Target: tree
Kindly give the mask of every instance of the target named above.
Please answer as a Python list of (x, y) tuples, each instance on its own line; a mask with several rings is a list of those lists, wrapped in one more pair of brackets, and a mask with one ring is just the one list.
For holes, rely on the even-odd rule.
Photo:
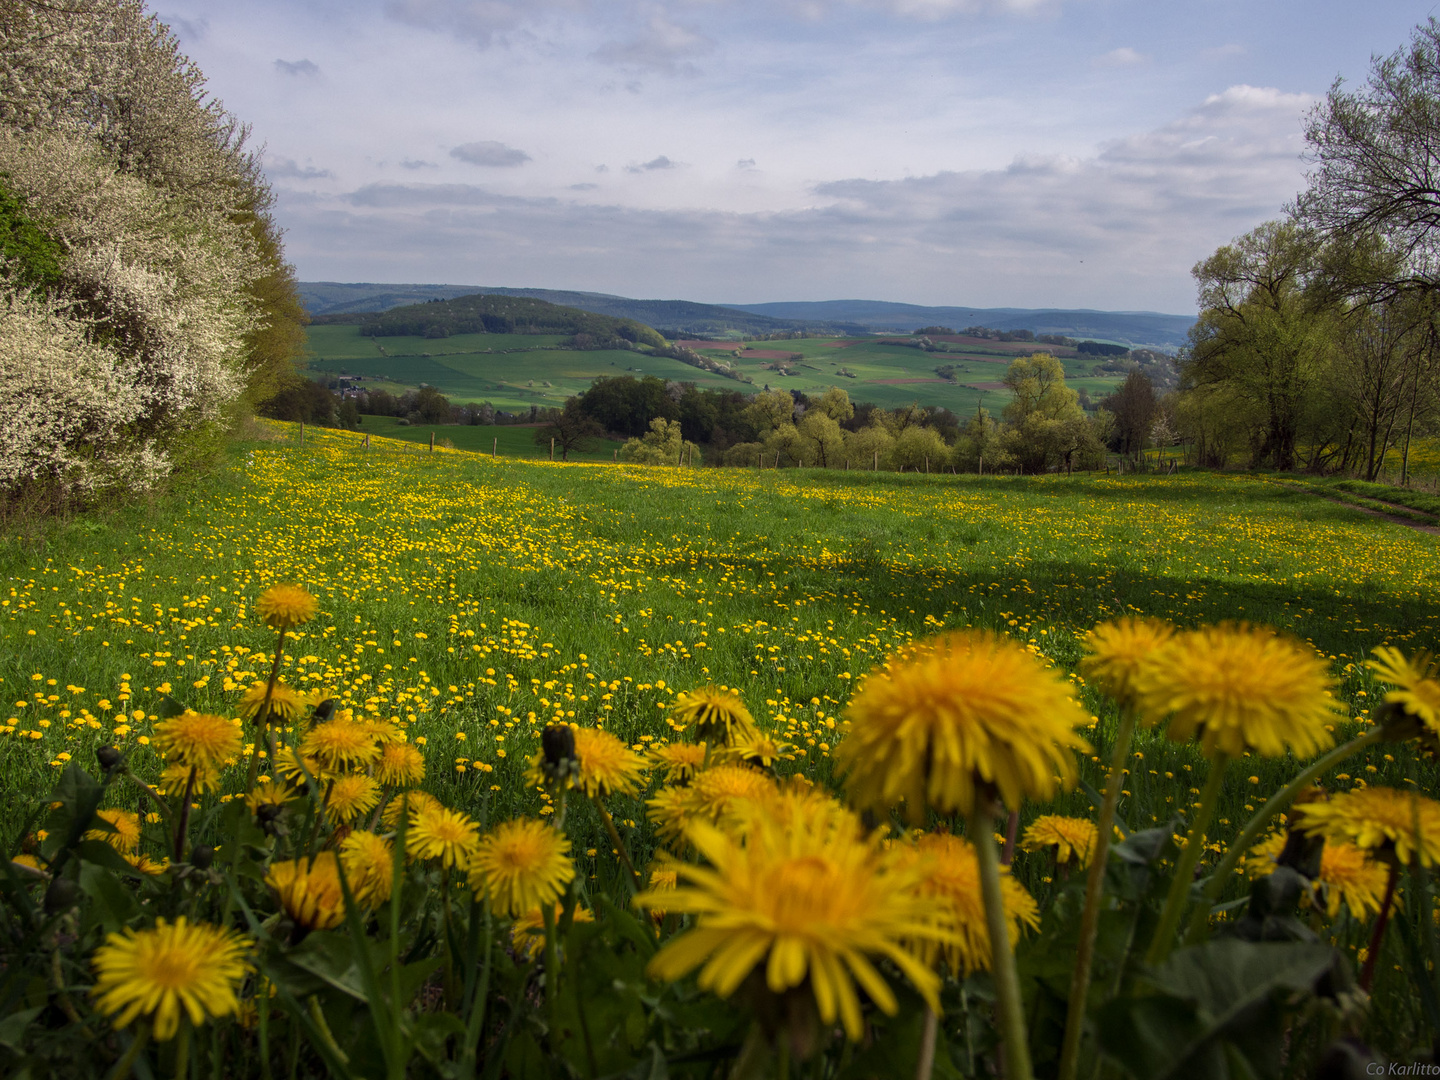
[(1157, 403), (1153, 385), (1148, 377), (1138, 369), (1130, 372), (1121, 387), (1105, 399), (1104, 405), (1114, 416), (1115, 447), (1121, 454), (1130, 455), (1144, 451), (1155, 414)]
[(680, 422), (657, 417), (650, 423), (650, 430), (642, 437), (629, 439), (618, 452), (622, 460), (641, 464), (672, 465), (692, 464), (697, 466), (702, 462), (698, 447), (684, 440)]
[(1005, 448), (1025, 472), (1041, 472), (1053, 466), (1073, 467), (1077, 462), (1091, 463), (1099, 448), (1093, 429), (1078, 403), (1078, 394), (1066, 385), (1063, 364), (1050, 353), (1039, 353), (1026, 357), (1018, 357), (1009, 364), (1004, 382), (1014, 395), (1004, 414), (1010, 426), (1005, 435)]
[(1430, 291), (1440, 285), (1440, 24), (1433, 16), (1415, 30), (1409, 47), (1374, 61), (1367, 84), (1352, 92), (1337, 78), (1324, 101), (1310, 112), (1305, 133), (1311, 161), (1317, 166), (1296, 206), (1301, 222), (1334, 236), (1352, 239), (1379, 234), (1405, 255), (1383, 279), (1376, 282), (1375, 300), (1410, 291)]
[(581, 408), (607, 431), (623, 437), (641, 437), (649, 431), (652, 419), (658, 417), (670, 420), (680, 419), (679, 404), (668, 394), (665, 381), (653, 376), (645, 376), (639, 379), (626, 375), (599, 378), (580, 396)]
[(568, 461), (569, 451), (586, 452), (596, 447), (604, 434), (604, 430), (594, 418), (585, 413), (577, 397), (571, 397), (565, 403), (563, 408), (549, 411), (545, 424), (535, 430), (535, 442), (543, 447), (553, 437), (555, 446), (561, 449), (561, 461)]

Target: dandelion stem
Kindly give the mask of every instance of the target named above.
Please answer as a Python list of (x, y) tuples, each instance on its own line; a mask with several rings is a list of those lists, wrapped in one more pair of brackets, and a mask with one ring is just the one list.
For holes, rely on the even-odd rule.
[(262, 736), (266, 744), (272, 766), (275, 758), (275, 740), (269, 726), (270, 706), (282, 659), (286, 628), (282, 627), (279, 632), (279, 636), (265, 695), (257, 715), (257, 734), (248, 767), (246, 793), (250, 794), (253, 790), (258, 776), (258, 765)]
[(558, 979), (558, 951), (556, 939), (556, 921), (553, 903), (541, 904), (545, 933), (545, 996), (552, 1040), (558, 1037), (556, 1018)]
[(183, 795), (175, 837), (174, 860), (177, 864), (184, 861), (184, 857), (186, 836), (194, 787), (198, 771), (198, 766), (191, 765)]
[(935, 1058), (938, 1029), (938, 1014), (927, 1006), (925, 1014), (916, 1073), (916, 1080), (931, 1080)]
[(968, 823), (971, 842), (976, 849), (992, 957), (992, 972), (996, 989), (996, 1001), (1004, 1047), (1006, 1080), (1031, 1080), (1032, 1072), (1017, 970), (1006, 923), (1001, 886), (1000, 865), (993, 832), (993, 816), (988, 808), (977, 808)]
[(1077, 953), (1070, 986), (1066, 1025), (1058, 1072), (1058, 1080), (1076, 1080), (1101, 905), (1110, 844), (1124, 769), (1136, 724), (1135, 712), (1128, 707), (1122, 710), (1113, 748), (1104, 797), (1099, 815), (1095, 845), (1090, 857)]
[(1159, 922), (1144, 961), (1152, 967), (1162, 964), (1173, 949), (1175, 935), (1184, 911), (1193, 883), (1194, 870), (1204, 849), (1205, 832), (1214, 813), (1229, 760), (1225, 754), (1218, 754), (1212, 761), (1209, 775), (1200, 798), (1200, 803), (1186, 836), (1185, 846), (1181, 853)]
[(1393, 862), (1390, 866), (1386, 889), (1369, 944), (1366, 958), (1359, 980), (1360, 988), (1369, 993), (1372, 987), (1385, 932), (1387, 927), (1399, 876), (1399, 862)]
[(1210, 910), (1221, 895), (1230, 876), (1239, 862), (1274, 816), (1288, 808), (1298, 793), (1332, 768), (1360, 751), (1385, 739), (1383, 728), (1378, 725), (1364, 734), (1334, 749), (1305, 768), (1284, 787), (1273, 795), (1251, 818), (1242, 831), (1231, 844), (1206, 885), (1203, 902), (1196, 908), (1186, 939), (1187, 944), (1197, 943), (1208, 921)]
[(150, 1032), (148, 1024), (141, 1023), (138, 1027), (138, 1031), (132, 1039), (124, 1054), (117, 1063), (110, 1074), (108, 1080), (128, 1080), (132, 1070), (133, 1064), (141, 1051), (148, 1042)]
[(637, 893), (642, 890), (641, 881), (627, 850), (610, 815), (599, 797), (595, 795), (593, 801), (605, 826), (611, 841), (628, 871), (633, 889)]

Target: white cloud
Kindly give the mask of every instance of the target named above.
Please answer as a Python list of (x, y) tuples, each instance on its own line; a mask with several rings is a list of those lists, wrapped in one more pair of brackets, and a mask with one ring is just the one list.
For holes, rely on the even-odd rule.
[(1129, 68), (1143, 66), (1149, 62), (1149, 58), (1131, 47), (1120, 47), (1095, 58), (1092, 62), (1093, 66), (1100, 68)]
[(385, 14), (396, 21), (413, 26), (455, 35), (472, 41), (482, 46), (490, 45), (495, 35), (515, 29), (525, 19), (526, 5), (494, 0), (390, 0), (385, 5)]
[(715, 51), (715, 42), (695, 29), (673, 22), (663, 12), (655, 11), (639, 34), (624, 41), (608, 41), (594, 52), (592, 57), (602, 63), (624, 68), (646, 70), (669, 74), (696, 74), (697, 70), (692, 60)]
[(406, 158), (399, 162), (400, 166), (408, 170), (435, 169), (439, 167), (436, 163), (423, 160)]
[(274, 64), (275, 69), (280, 73), (291, 76), (313, 77), (320, 75), (320, 67), (307, 58), (296, 61), (288, 61), (281, 59), (275, 59)]
[(299, 165), (293, 159), (278, 157), (273, 162), (267, 161), (265, 165), (266, 175), (271, 179), (287, 179), (310, 180), (328, 178), (332, 178), (334, 174), (329, 170)]
[(450, 152), (451, 157), (476, 166), (506, 168), (519, 166), (531, 160), (530, 155), (523, 151), (506, 145), (497, 141), (477, 141), (456, 146)]
[(753, 170), (757, 167), (755, 158), (738, 159), (735, 166), (741, 170)]
[(661, 155), (651, 160), (640, 164), (626, 165), (625, 171), (631, 173), (639, 173), (647, 171), (657, 171), (670, 170), (679, 167), (678, 163), (673, 161), (665, 155)]

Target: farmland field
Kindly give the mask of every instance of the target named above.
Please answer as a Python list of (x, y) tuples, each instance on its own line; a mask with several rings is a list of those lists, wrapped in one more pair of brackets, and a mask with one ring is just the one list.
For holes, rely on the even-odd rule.
[[(506, 457), (533, 458), (549, 458), (549, 448), (536, 443), (532, 425), (401, 425), (396, 418), (366, 415), (361, 418), (360, 433), (380, 437), (428, 445), (432, 431), (438, 445), (453, 444), (453, 448), (489, 455), (492, 451)], [(583, 453), (571, 451), (571, 460), (612, 460), (614, 452), (623, 444), (617, 440), (598, 439), (595, 450)]]
[[(505, 409), (555, 405), (586, 388), (595, 377), (630, 374), (693, 382), (702, 387), (751, 393), (767, 385), (818, 394), (831, 386), (842, 386), (852, 399), (894, 408), (915, 401), (968, 414), (982, 403), (996, 414), (1010, 395), (999, 385), (1011, 356), (1045, 346), (956, 339), (957, 352), (926, 352), (898, 344), (899, 338), (687, 343), (704, 354), (729, 361), (753, 381), (748, 384), (698, 369), (675, 360), (639, 352), (561, 350), (559, 336), (480, 334), (434, 340), (415, 337), (365, 337), (353, 326), (310, 327), (311, 371), (362, 376), (368, 384), (398, 391), (428, 383), (456, 402), (486, 401)], [(1117, 387), (1121, 379), (1091, 375), (1097, 359), (1058, 348), (1070, 385), (1098, 397)], [(948, 382), (934, 372), (938, 365), (955, 365), (955, 374)]]
[[(432, 456), (377, 438), (368, 458), (350, 433), (309, 432), (304, 448), (279, 424), (277, 441), (252, 444), (204, 495), (57, 532), (41, 546), (3, 548), (7, 595), (0, 602), (0, 688), (11, 708), (0, 715), (0, 764), (7, 793), (39, 790), (71, 755), (84, 762), (102, 741), (143, 742), (166, 694), (203, 709), (232, 710), (239, 689), (262, 677), (269, 637), (250, 612), (256, 595), (274, 580), (300, 581), (321, 596), (324, 619), (297, 636), (283, 673), (293, 683), (335, 694), (362, 711), (400, 718), (424, 744), (437, 785), (470, 800), (494, 783), (510, 804), (531, 805), (538, 796), (519, 779), (538, 726), (556, 716), (606, 723), (633, 741), (664, 737), (663, 711), (676, 692), (714, 681), (739, 687), (760, 720), (797, 744), (798, 768), (824, 779), (850, 687), (893, 648), (942, 626), (973, 625), (1001, 629), (1066, 669), (1074, 669), (1084, 631), (1102, 619), (1137, 611), (1189, 624), (1235, 618), (1277, 625), (1310, 640), (1329, 657), (1355, 719), (1367, 715), (1373, 685), (1360, 664), (1376, 644), (1433, 648), (1440, 639), (1436, 538), (1264, 481), (1229, 475), (991, 478), (558, 465), (439, 450)], [(1173, 807), (1177, 792), (1163, 777), (1200, 761), (1192, 748), (1150, 740), (1121, 811), (1131, 824), (1149, 823)], [(1400, 783), (1420, 766), (1401, 754), (1353, 764), (1348, 775)], [(1227, 823), (1252, 796), (1244, 784), (1228, 794)], [(1286, 764), (1253, 765), (1261, 780)], [(154, 768), (139, 745), (137, 768)], [(1085, 691), (1098, 718), (1111, 715)]]

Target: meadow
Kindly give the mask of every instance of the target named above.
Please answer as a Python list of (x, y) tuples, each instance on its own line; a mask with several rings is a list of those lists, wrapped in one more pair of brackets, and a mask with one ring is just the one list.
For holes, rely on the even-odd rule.
[[(308, 431), (304, 448), (280, 425), (281, 441), (252, 443), (218, 481), (147, 520), (139, 509), (105, 523), (75, 522), (33, 547), (11, 540), (2, 553), (7, 593), (0, 600), (0, 686), (12, 707), (0, 716), (0, 774), (7, 792), (32, 791), (65, 762), (113, 739), (143, 741), (166, 695), (202, 710), (225, 711), (262, 670), (270, 638), (249, 614), (256, 595), (273, 581), (300, 581), (321, 598), (324, 624), (300, 633), (281, 673), (289, 681), (412, 726), (443, 785), (498, 789), (520, 810), (539, 797), (520, 783), (521, 760), (535, 747), (536, 727), (555, 717), (607, 722), (633, 742), (664, 739), (663, 714), (676, 692), (715, 681), (740, 688), (758, 716), (797, 745), (797, 766), (822, 779), (852, 684), (899, 645), (944, 626), (993, 627), (1070, 671), (1091, 625), (1129, 612), (1189, 625), (1237, 618), (1281, 627), (1328, 655), (1355, 718), (1367, 716), (1373, 686), (1361, 663), (1376, 644), (1433, 649), (1440, 640), (1440, 576), (1434, 538), (1301, 492), (1232, 474), (983, 478), (797, 471), (689, 470), (524, 461), (439, 449), (431, 456), (375, 439), (368, 457), (353, 434)], [(1153, 822), (1174, 800), (1163, 775), (1198, 761), (1191, 748), (1155, 741), (1120, 812), (1136, 825)], [(1416, 762), (1377, 756), (1351, 772), (1397, 784)], [(1235, 790), (1229, 812), (1239, 814), (1250, 793)]]
[[(482, 824), (522, 816), (564, 818), (579, 882), (562, 914), (565, 948), (586, 951), (563, 969), (606, 1040), (600, 1051), (561, 1019), (546, 975), (547, 1021), (522, 1009), (512, 1023), (485, 1016), (486, 990), (473, 990), (478, 947), (491, 936), (489, 909), (469, 904), (468, 945), (451, 930), (450, 874), (415, 865), (387, 949), (433, 949), (442, 924), (450, 942), (444, 978), (424, 1001), (481, 1002), (469, 1026), (417, 1028), (382, 1003), (401, 994), (359, 987), (363, 925), (282, 940), (278, 923), (251, 921), (288, 1020), (249, 1020), (205, 1035), (215, 1068), (232, 1046), (268, 1062), (283, 1034), (292, 1075), (354, 1075), (332, 1051), (344, 1038), (409, 1040), (434, 1062), (451, 1046), (474, 1067), (484, 1030), (500, 1040), (488, 1067), (540, 1078), (559, 1055), (596, 1077), (663, 1053), (677, 1076), (716, 1076), (707, 1062), (741, 1053), (735, 1012), (704, 1011), (691, 989), (652, 1003), (639, 969), (654, 945), (632, 950), (613, 936), (645, 934), (606, 898), (626, 896), (630, 872), (610, 852), (626, 850), (643, 870), (665, 869), (649, 784), (614, 792), (602, 800), (564, 799), (526, 773), (548, 724), (608, 732), (642, 753), (685, 742), (674, 712), (684, 693), (715, 684), (735, 688), (774, 747), (774, 771), (834, 789), (853, 688), (900, 648), (946, 628), (994, 629), (1064, 677), (1089, 719), (1078, 787), (1024, 806), (1022, 828), (1043, 812), (1092, 817), (1117, 726), (1116, 707), (1076, 671), (1088, 629), (1125, 614), (1152, 615), (1187, 627), (1234, 618), (1283, 628), (1322, 652), (1340, 700), (1336, 739), (1366, 731), (1384, 690), (1363, 663), (1377, 644), (1413, 652), (1440, 643), (1435, 537), (1261, 478), (1205, 473), (998, 477), (695, 469), (535, 461), (373, 440), (368, 453), (354, 434), (265, 424), (219, 474), (154, 504), (72, 521), (0, 547), (0, 694), (0, 790), (11, 807), (0, 833), (11, 852), (49, 804), (66, 815), (84, 794), (71, 763), (94, 770), (98, 748), (116, 746), (138, 777), (161, 775), (160, 723), (183, 707), (235, 717), (241, 693), (268, 678), (275, 639), (260, 595), (280, 582), (300, 583), (318, 598), (320, 615), (290, 633), (279, 671), (284, 682), (403, 737), (424, 758), (425, 789)], [(1129, 754), (1115, 821), (1132, 836), (1167, 835), (1195, 807), (1210, 766), (1196, 745), (1140, 730)], [(1036, 1046), (1058, 1046), (1068, 965), (1075, 887), (1045, 852), (1017, 855), (1013, 873), (1046, 912), (1039, 936), (1021, 936), (1019, 968), (1036, 991)], [(1256, 807), (1297, 773), (1296, 760), (1246, 754), (1219, 791), (1204, 857), (1216, 859)], [(987, 976), (948, 981), (941, 1075), (979, 1075), (997, 1037), (984, 1021)], [(1357, 1030), (1381, 1047), (1411, 1048), (1427, 1027), (1392, 933), (1374, 984), (1378, 1007)], [(1373, 745), (1323, 777), (1337, 793), (1381, 785), (1436, 790), (1436, 772), (1411, 743)], [(912, 1076), (922, 1010), (913, 994), (872, 1052), (815, 1057), (814, 1076), (874, 1076), (901, 1046)], [(265, 841), (229, 794), (195, 800), (194, 842)], [(173, 912), (230, 880), (215, 869), (167, 892), (163, 876), (144, 886)], [(518, 937), (495, 971), (513, 1002), (536, 971)], [(83, 923), (92, 933), (135, 905), (81, 875), (96, 907)], [(1367, 922), (1344, 914), (1328, 928), (1332, 942), (1363, 960)], [(115, 786), (107, 804), (143, 810), (132, 787)], [(580, 934), (576, 897), (605, 918)], [(241, 790), (247, 746), (221, 790)], [(158, 1060), (184, 1072), (183, 1052), (169, 1045)], [(294, 837), (320, 832), (297, 809)], [(438, 961), (415, 965), (414, 995)]]
[[(403, 425), (394, 417), (363, 415), (358, 433), (427, 446), (433, 432), (437, 446), (508, 457), (549, 459), (549, 445), (535, 442), (536, 427), (527, 425)], [(624, 444), (618, 440), (597, 439), (594, 449), (585, 452), (571, 451), (570, 460), (613, 461), (615, 452)], [(556, 450), (557, 459), (562, 455)]]
[[(367, 384), (399, 392), (429, 383), (456, 403), (489, 401), (498, 408), (527, 409), (532, 405), (555, 406), (588, 388), (593, 378), (623, 374), (650, 375), (712, 389), (728, 389), (751, 393), (767, 385), (819, 395), (831, 386), (843, 386), (853, 399), (891, 408), (915, 402), (946, 407), (962, 416), (982, 405), (997, 415), (1010, 394), (999, 384), (1011, 355), (1046, 347), (1027, 344), (1021, 349), (992, 342), (967, 346), (958, 352), (927, 352), (893, 343), (904, 338), (854, 339), (690, 343), (700, 352), (732, 363), (753, 382), (748, 384), (649, 353), (606, 350), (578, 351), (559, 348), (559, 336), (484, 334), (434, 340), (415, 337), (366, 337), (354, 326), (313, 326), (309, 330), (310, 371), (363, 376)], [(1120, 385), (1121, 378), (1092, 376), (1096, 358), (1077, 355), (1073, 349), (1055, 349), (1065, 367), (1069, 384), (1099, 397)], [(934, 368), (947, 363), (957, 369), (951, 382), (937, 377)], [(775, 359), (801, 353), (801, 360), (785, 361), (786, 374), (774, 369)]]

